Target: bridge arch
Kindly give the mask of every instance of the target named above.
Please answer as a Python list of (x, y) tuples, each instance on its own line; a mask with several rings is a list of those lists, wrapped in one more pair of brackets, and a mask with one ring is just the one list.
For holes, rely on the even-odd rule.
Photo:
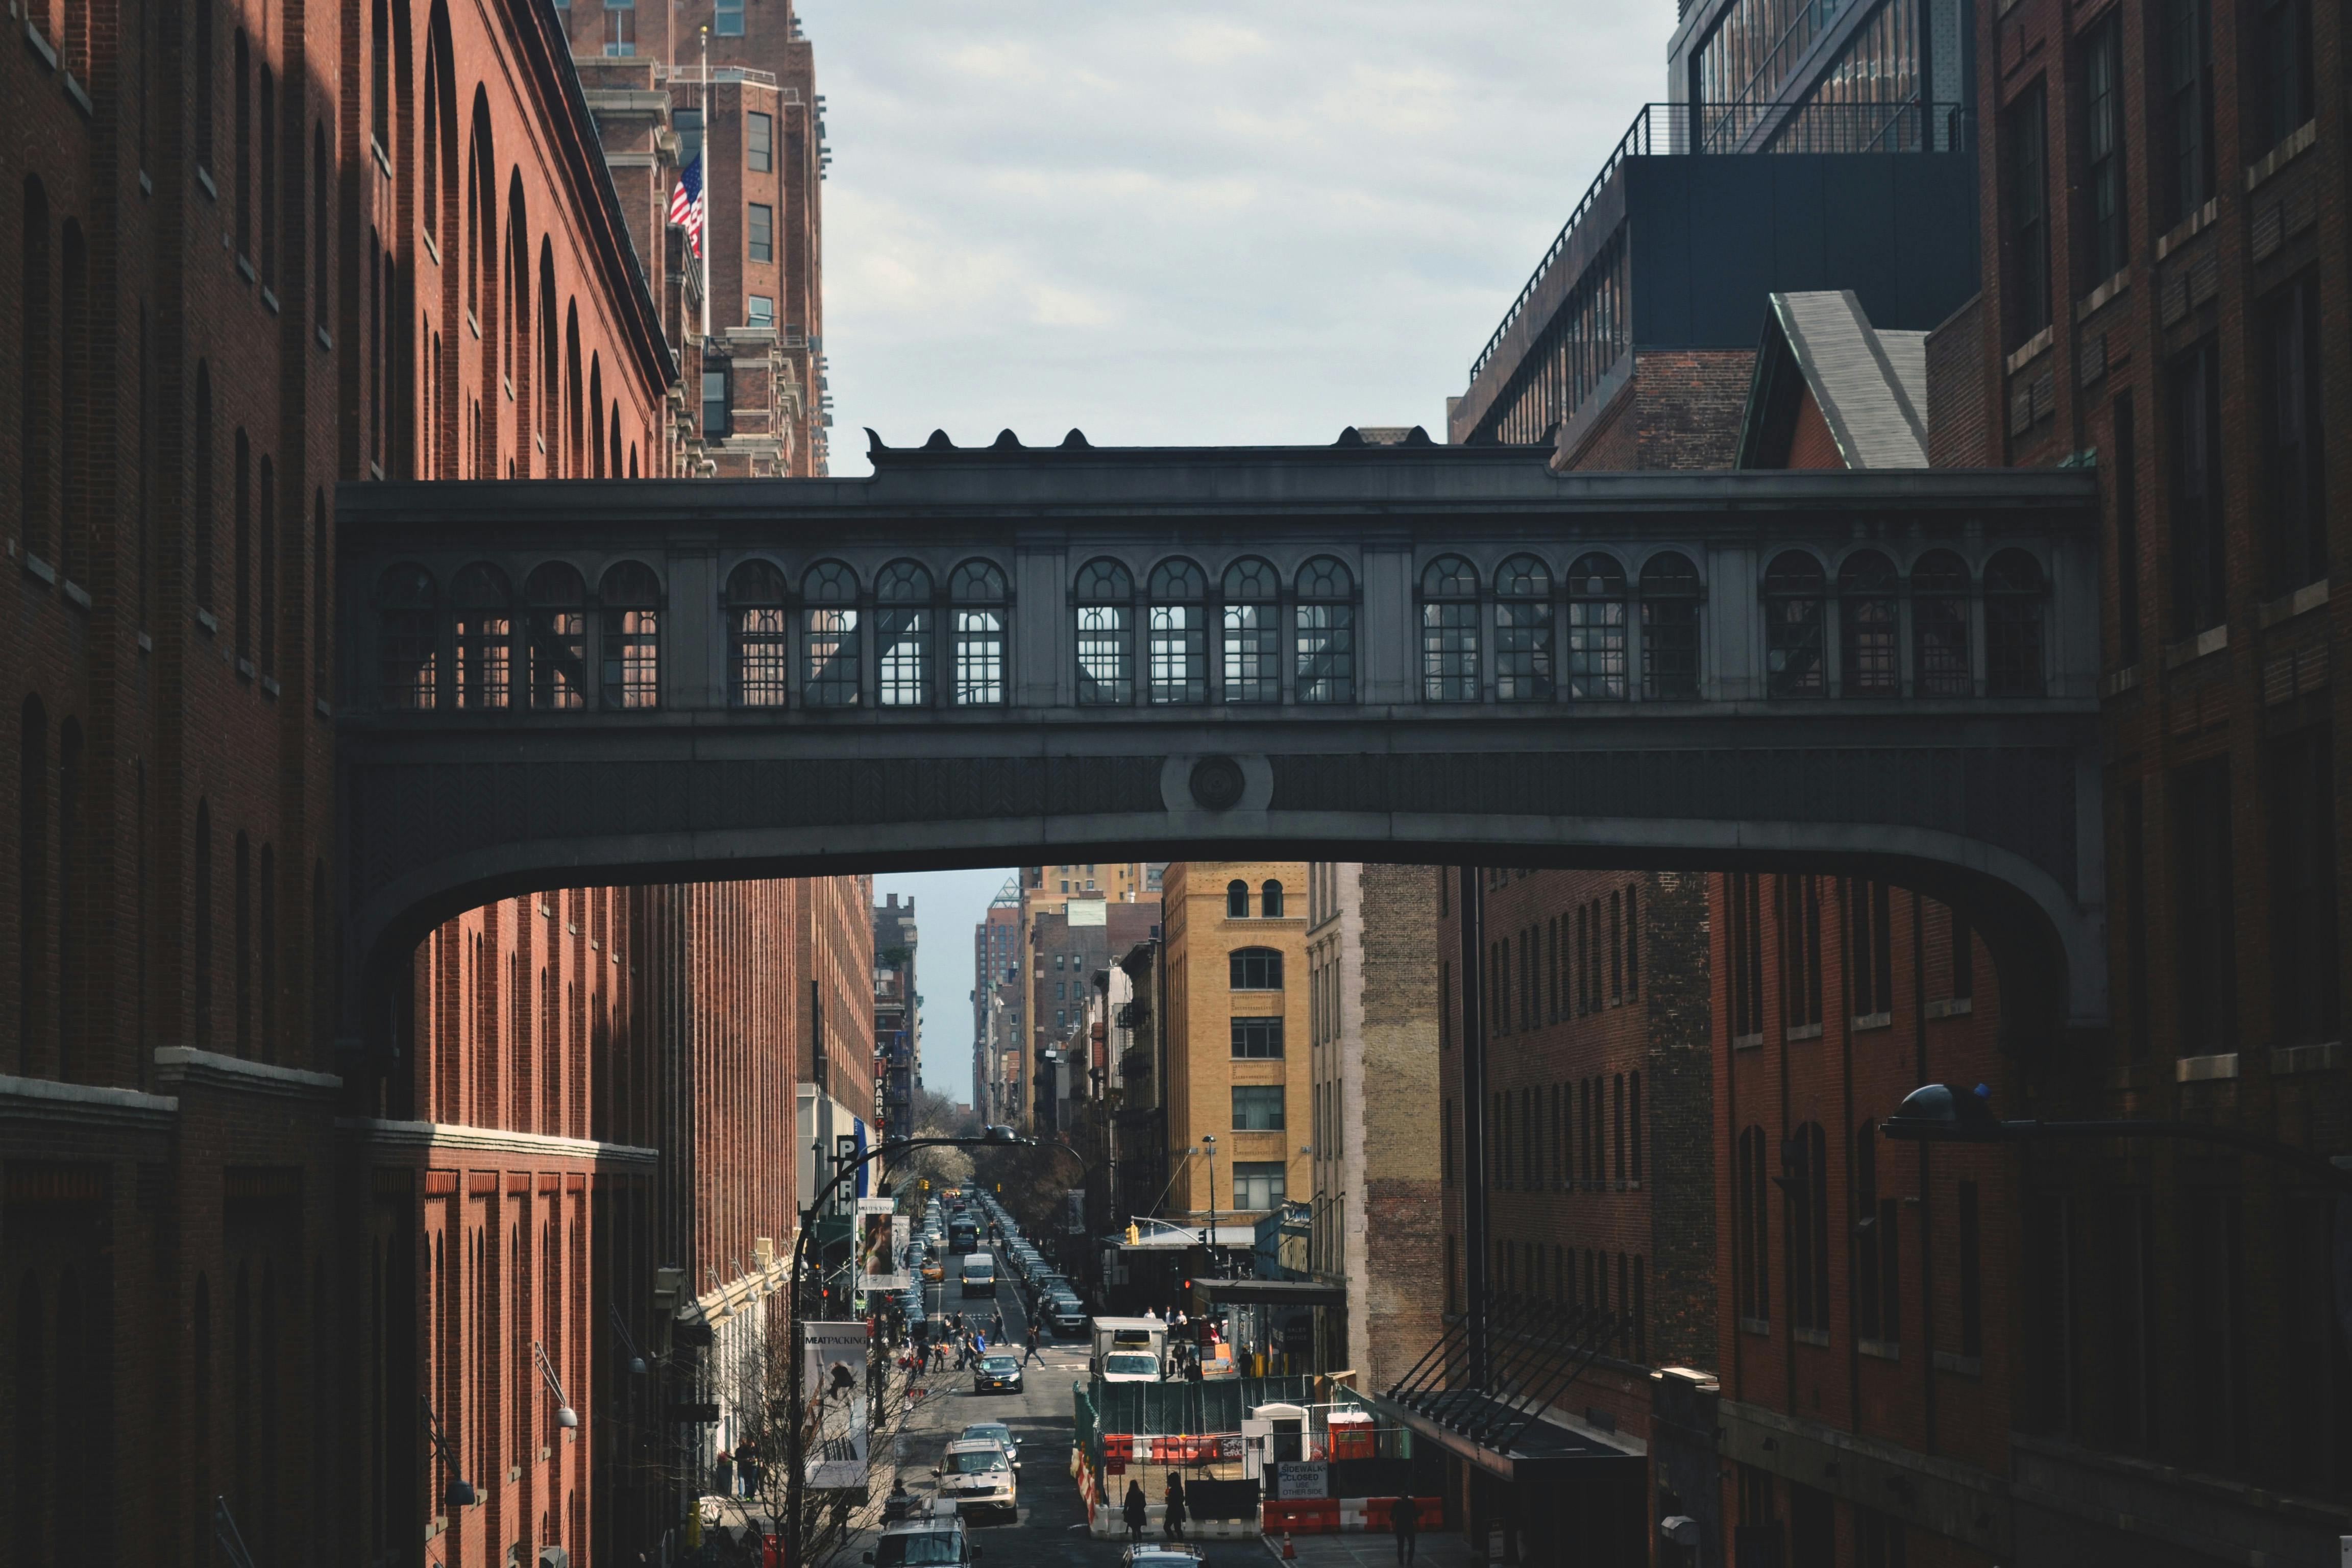
[[(430, 925), (484, 900), (551, 887), (1130, 857), (1298, 858), (1850, 874), (1908, 885), (1961, 908), (1992, 944), (2023, 1040), (2105, 1018), (2097, 717), (2095, 481), (2083, 472), (1559, 475), (1510, 448), (1028, 450), (879, 452), (871, 480), (349, 485), (342, 493), (343, 684), (337, 700), (348, 1038), (377, 1038), (385, 979)], [(477, 563), (521, 585), (508, 658), (521, 689), (512, 705), (473, 709), (457, 698), (460, 622), (446, 588)], [(1874, 679), (1847, 679), (1840, 574), (1866, 549), (1895, 568), (1893, 619), (1868, 623)], [(432, 619), (376, 592), (395, 566), (433, 581)], [(602, 586), (625, 561), (657, 585), (617, 606)], [(929, 614), (921, 680), (908, 676), (911, 606)], [(1772, 564), (1793, 551), (1805, 566), (1776, 592)], [(1188, 700), (1152, 702), (1156, 678)]]

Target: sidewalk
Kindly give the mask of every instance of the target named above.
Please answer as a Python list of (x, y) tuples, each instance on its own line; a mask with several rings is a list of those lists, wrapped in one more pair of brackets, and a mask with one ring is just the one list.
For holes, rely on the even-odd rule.
[[(1293, 1537), (1297, 1563), (1328, 1568), (1392, 1568), (1397, 1561), (1394, 1536), (1385, 1532), (1370, 1533), (1301, 1535)], [(1417, 1563), (1432, 1568), (1475, 1568), (1481, 1562), (1459, 1532), (1438, 1530), (1423, 1531), (1418, 1542)], [(1265, 1541), (1271, 1558), (1281, 1559), (1281, 1541), (1276, 1537)]]

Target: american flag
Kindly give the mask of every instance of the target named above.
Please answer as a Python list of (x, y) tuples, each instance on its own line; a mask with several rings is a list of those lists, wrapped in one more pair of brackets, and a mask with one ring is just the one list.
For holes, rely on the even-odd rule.
[(698, 258), (702, 255), (700, 243), (706, 211), (702, 158), (699, 153), (696, 159), (684, 166), (669, 209), (668, 222), (686, 228), (693, 255)]

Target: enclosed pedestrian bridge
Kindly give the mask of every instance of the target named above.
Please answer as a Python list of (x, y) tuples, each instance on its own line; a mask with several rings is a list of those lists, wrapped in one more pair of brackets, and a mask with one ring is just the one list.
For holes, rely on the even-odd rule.
[(1330, 447), (1093, 448), (1075, 433), (1058, 447), (875, 447), (868, 479), (352, 484), (340, 496), (342, 651), (335, 706), (346, 833), (341, 861), (356, 1030), (392, 965), (431, 923), (481, 900), (551, 886), (1189, 854), (1836, 872), (1898, 880), (1969, 908), (1993, 943), (2021, 1028), (2097, 1024), (2105, 1014), (2096, 742), (2096, 485), (2083, 470), (1556, 474), (1527, 449), (1341, 442)]

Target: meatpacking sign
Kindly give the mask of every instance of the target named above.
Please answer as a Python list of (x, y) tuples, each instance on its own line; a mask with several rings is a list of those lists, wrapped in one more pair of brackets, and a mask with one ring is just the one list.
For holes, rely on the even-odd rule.
[(806, 1484), (814, 1489), (858, 1489), (866, 1483), (869, 1436), (866, 1384), (868, 1344), (867, 1327), (863, 1321), (806, 1323), (803, 1328), (803, 1373), (807, 1402), (804, 1428), (808, 1433)]

